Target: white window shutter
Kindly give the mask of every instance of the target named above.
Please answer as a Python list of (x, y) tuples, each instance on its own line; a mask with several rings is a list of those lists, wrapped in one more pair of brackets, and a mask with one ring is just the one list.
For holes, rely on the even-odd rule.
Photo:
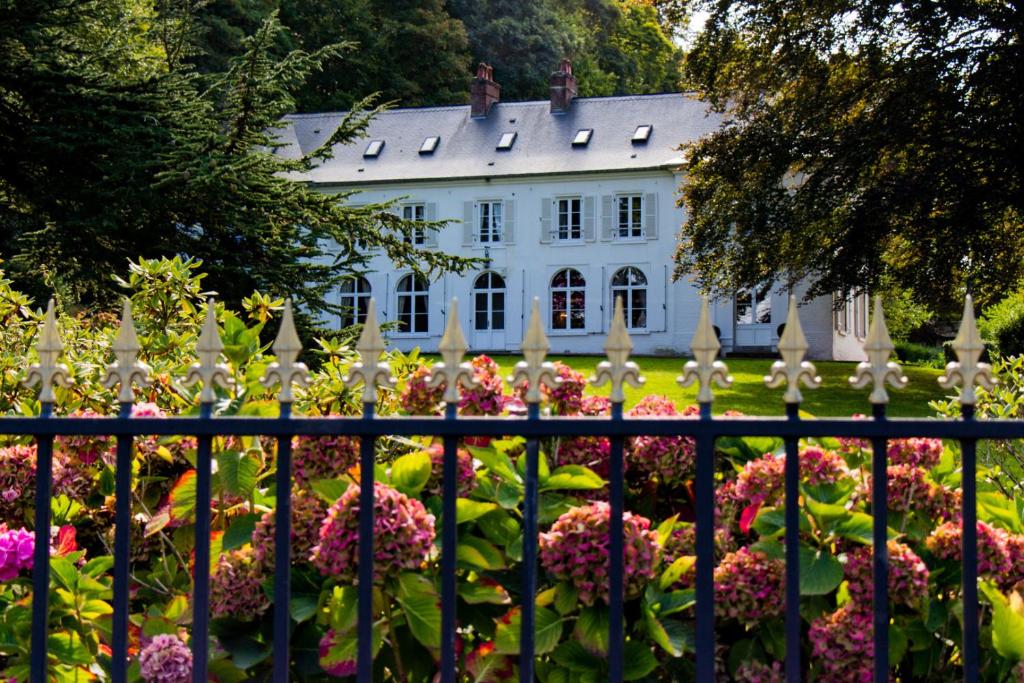
[(644, 227), (645, 237), (649, 240), (654, 240), (658, 238), (658, 196), (654, 193), (644, 194), (644, 208), (645, 214), (644, 219), (645, 223)]
[(605, 194), (602, 198), (602, 227), (601, 240), (610, 240), (614, 238), (615, 213), (614, 200), (614, 196)]
[(585, 241), (595, 241), (595, 198), (592, 196), (587, 196), (583, 198), (583, 230)]
[(463, 246), (471, 246), (474, 241), (475, 215), (475, 204), (471, 201), (464, 202), (463, 221)]
[(553, 201), (551, 197), (542, 199), (541, 215), (540, 238), (540, 243), (550, 243), (552, 236), (552, 207)]
[[(431, 228), (424, 228), (424, 246), (431, 247), (437, 247), (437, 245), (439, 231)], [(437, 221), (437, 203), (430, 202), (425, 204), (424, 213), (424, 217), (427, 222)]]
[(506, 243), (514, 243), (515, 239), (515, 200), (505, 200), (503, 204), (502, 232), (501, 237), (502, 241)]

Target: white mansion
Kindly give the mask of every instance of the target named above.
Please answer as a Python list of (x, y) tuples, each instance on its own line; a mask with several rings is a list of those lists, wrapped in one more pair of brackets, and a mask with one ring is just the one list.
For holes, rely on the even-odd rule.
[[(697, 290), (689, 281), (671, 281), (678, 230), (685, 218), (685, 208), (676, 204), (686, 168), (678, 146), (715, 130), (721, 120), (696, 99), (681, 94), (578, 98), (570, 64), (565, 60), (551, 78), (550, 100), (504, 103), (490, 68), (482, 64), (471, 84), (471, 105), (393, 109), (373, 119), (365, 143), (336, 147), (333, 158), (314, 169), (307, 180), (326, 193), (360, 190), (355, 200), (367, 203), (396, 199), (405, 218), (452, 221), (444, 229), (415, 236), (427, 248), (486, 259), (486, 266), (471, 274), (444, 276), (433, 282), (396, 269), (384, 255), (373, 256), (371, 273), (346, 285), (336, 296), (354, 312), (364, 312), (369, 296), (375, 296), (383, 319), (397, 321), (401, 330), (390, 333), (388, 342), (401, 349), (437, 350), (451, 297), (460, 298), (459, 311), (472, 351), (518, 351), (532, 299), (539, 296), (553, 353), (601, 353), (615, 297), (621, 297), (637, 354), (686, 354), (701, 305)], [(713, 306), (713, 322), (719, 330), (724, 353), (773, 350), (787, 313), (787, 296), (774, 284), (753, 291), (744, 291)], [(865, 296), (856, 296), (835, 314), (829, 297), (801, 306), (801, 317), (813, 358), (861, 360), (867, 315)], [(306, 153), (320, 146), (336, 126), (343, 113), (291, 115), (282, 141)]]

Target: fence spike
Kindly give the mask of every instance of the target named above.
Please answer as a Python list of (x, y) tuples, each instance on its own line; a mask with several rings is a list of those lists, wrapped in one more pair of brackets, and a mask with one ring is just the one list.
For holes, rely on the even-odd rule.
[(458, 316), (458, 298), (451, 299), (446, 327), (438, 348), (442, 361), (434, 364), (427, 379), (427, 386), (434, 388), (445, 385), (443, 400), (450, 405), (457, 405), (459, 401), (459, 384), (466, 389), (471, 389), (478, 385), (471, 365), (461, 361), (469, 349)]
[(888, 381), (892, 387), (899, 389), (905, 387), (908, 381), (898, 363), (889, 360), (895, 348), (887, 329), (881, 297), (876, 295), (872, 317), (864, 347), (868, 360), (858, 364), (854, 375), (848, 379), (853, 388), (863, 388), (872, 382), (873, 388), (868, 400), (873, 404), (886, 404), (890, 400), (884, 384)]
[(30, 365), (25, 376), (24, 385), (30, 388), (38, 383), (40, 387), (39, 399), (41, 403), (53, 403), (55, 399), (54, 386), (67, 387), (71, 385), (70, 372), (66, 365), (58, 362), (59, 357), (63, 350), (63, 346), (56, 320), (54, 300), (50, 298), (36, 348), (40, 363)]
[(977, 327), (973, 307), (972, 297), (968, 294), (965, 300), (964, 312), (958, 333), (952, 343), (958, 360), (947, 364), (945, 374), (937, 380), (944, 389), (952, 389), (958, 384), (962, 384), (959, 401), (963, 406), (975, 404), (977, 399), (975, 385), (988, 389), (994, 388), (998, 382), (993, 374), (991, 364), (979, 362), (985, 347)]
[(185, 385), (190, 386), (200, 382), (204, 383), (200, 395), (200, 403), (212, 403), (216, 400), (215, 385), (219, 385), (223, 388), (228, 388), (234, 385), (228, 366), (217, 362), (224, 348), (218, 329), (213, 299), (208, 299), (205, 319), (197, 345), (199, 361), (191, 366), (185, 380)]
[(150, 369), (148, 365), (138, 360), (138, 355), (141, 349), (133, 319), (131, 300), (127, 296), (124, 300), (119, 332), (112, 346), (115, 356), (115, 362), (107, 365), (103, 385), (109, 389), (119, 384), (118, 401), (122, 403), (131, 403), (134, 399), (133, 383), (138, 383), (140, 387), (148, 386)]
[(801, 381), (809, 388), (816, 388), (820, 386), (821, 380), (813, 363), (803, 360), (809, 347), (801, 325), (797, 310), (797, 299), (792, 294), (789, 299), (789, 309), (784, 331), (778, 345), (782, 360), (774, 362), (771, 367), (770, 374), (764, 377), (765, 384), (772, 389), (785, 383), (787, 387), (784, 397), (785, 403), (798, 404), (803, 400), (799, 387)]
[(702, 301), (701, 313), (695, 333), (691, 343), (691, 350), (695, 359), (684, 364), (683, 373), (675, 380), (683, 389), (697, 381), (699, 388), (697, 398), (698, 403), (711, 403), (713, 399), (712, 382), (723, 388), (728, 388), (733, 381), (724, 362), (715, 359), (722, 347), (711, 323), (710, 310), (708, 299), (705, 295)]
[(297, 360), (302, 349), (301, 343), (294, 324), (291, 299), (286, 300), (279, 331), (272, 348), (277, 360), (266, 367), (264, 376), (260, 378), (261, 385), (269, 388), (280, 382), (280, 391), (278, 397), (279, 403), (290, 403), (294, 402), (293, 383), (303, 386), (307, 386), (309, 372), (307, 366)]
[(625, 322), (622, 298), (616, 297), (612, 321), (607, 339), (604, 347), (608, 360), (600, 362), (597, 366), (595, 375), (588, 381), (596, 387), (611, 383), (610, 400), (614, 403), (621, 403), (625, 401), (624, 387), (626, 383), (638, 388), (643, 385), (645, 381), (637, 364), (628, 360), (633, 347)]
[(513, 375), (507, 379), (515, 389), (526, 384), (525, 402), (529, 404), (539, 404), (543, 398), (541, 390), (542, 384), (553, 390), (562, 384), (551, 362), (544, 361), (550, 346), (541, 321), (539, 300), (536, 296), (533, 300), (530, 321), (521, 346), (524, 359), (515, 365)]
[(388, 362), (379, 360), (386, 349), (377, 320), (375, 298), (371, 297), (360, 337), (356, 346), (361, 359), (353, 364), (348, 374), (342, 380), (348, 386), (354, 386), (362, 381), (364, 386), (362, 396), (363, 403), (376, 403), (378, 386), (393, 387), (397, 381), (392, 377)]

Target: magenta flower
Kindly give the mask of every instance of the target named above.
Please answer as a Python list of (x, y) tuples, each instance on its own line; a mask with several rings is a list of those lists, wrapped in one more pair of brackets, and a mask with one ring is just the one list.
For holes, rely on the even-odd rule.
[(579, 409), (579, 414), (586, 416), (595, 416), (610, 415), (611, 401), (606, 397), (593, 395), (589, 395), (582, 398)]
[(400, 396), (400, 402), (403, 410), (410, 415), (440, 415), (443, 400), (444, 386), (433, 388), (428, 386), (427, 381), (431, 373), (430, 368), (420, 364), (406, 379), (405, 387)]
[(297, 486), (307, 489), (312, 482), (323, 479), (332, 479), (343, 475), (359, 462), (359, 441), (357, 437), (337, 436), (307, 436), (296, 437), (293, 441), (293, 475)]
[(553, 413), (559, 415), (574, 415), (579, 414), (583, 403), (583, 394), (586, 387), (586, 376), (561, 362), (555, 360), (554, 365), (557, 377), (561, 380), (560, 386), (548, 390), (548, 397)]
[(783, 683), (785, 678), (783, 664), (778, 661), (772, 661), (770, 665), (754, 660), (750, 660), (742, 663), (737, 669), (734, 676), (734, 680), (738, 683)]
[(909, 438), (905, 439), (898, 439), (890, 441), (888, 445), (888, 458), (890, 463), (896, 465), (903, 464), (931, 469), (940, 462), (943, 451), (943, 446), (940, 439), (928, 438)]
[[(318, 496), (308, 491), (297, 489), (291, 493), (292, 516), (291, 523), (291, 563), (304, 563), (308, 561), (312, 549), (319, 540), (319, 529), (328, 507)], [(275, 531), (276, 525), (275, 510), (264, 514), (255, 527), (252, 537), (253, 555), (256, 561), (272, 572), (275, 559)]]
[(36, 453), (34, 446), (14, 445), (0, 448), (0, 522), (5, 521), (15, 524), (23, 522), (26, 510), (33, 505), (35, 487)]
[[(846, 437), (837, 437), (840, 447), (839, 449), (841, 453), (848, 454), (854, 453), (861, 450), (866, 450), (871, 448), (871, 444), (869, 440)], [(869, 419), (863, 414), (857, 413), (850, 416), (855, 420), (860, 420)]]
[[(92, 465), (106, 455), (112, 458), (111, 452), (113, 448), (113, 438), (105, 435), (70, 435), (68, 436), (56, 436), (55, 441), (55, 451), (63, 453), (67, 458), (76, 460), (85, 465)], [(71, 417), (87, 419), (103, 418), (102, 414), (86, 409), (71, 413)]]
[(870, 609), (864, 609), (855, 603), (850, 603), (836, 611), (819, 617), (810, 624), (809, 639), (812, 645), (813, 660), (819, 668), (817, 680), (823, 683), (870, 683), (873, 679), (873, 664), (874, 656), (872, 615)]
[[(656, 478), (668, 486), (679, 485), (692, 478), (695, 466), (695, 442), (692, 438), (675, 436), (638, 436), (627, 439), (626, 455), (630, 468)], [(665, 396), (647, 395), (627, 414), (632, 417), (664, 416), (669, 417), (680, 415), (672, 401)], [(696, 415), (697, 408), (691, 407), (681, 414), (685, 415)]]
[[(609, 599), (608, 579), (610, 506), (604, 502), (596, 502), (585, 506), (573, 508), (559, 517), (548, 532), (539, 535), (539, 555), (542, 566), (555, 579), (572, 583), (582, 604), (589, 606), (599, 599), (607, 603)], [(661, 560), (661, 549), (657, 542), (657, 533), (650, 530), (650, 520), (625, 511), (623, 515), (624, 577), (626, 598), (638, 595), (655, 576)]]
[(745, 547), (726, 555), (714, 570), (716, 614), (721, 618), (732, 618), (749, 627), (757, 624), (760, 620), (781, 615), (784, 604), (784, 562), (770, 558), (763, 552), (750, 550)]
[(21, 528), (17, 529), (8, 529), (6, 524), (0, 524), (0, 581), (9, 581), (17, 577), (22, 570), (31, 570), (33, 565), (34, 533)]
[[(377, 482), (374, 488), (374, 569), (375, 583), (404, 571), (420, 569), (429, 557), (435, 536), (434, 517), (427, 512), (419, 500), (413, 499), (384, 484)], [(358, 563), (359, 485), (351, 485), (337, 502), (330, 506), (319, 533), (319, 544), (312, 549), (312, 560), (323, 576), (331, 576), (342, 582), (356, 581)]]
[(747, 462), (737, 476), (736, 481), (736, 494), (743, 500), (753, 505), (763, 504), (774, 505), (782, 500), (784, 493), (784, 459), (769, 453), (759, 458), (753, 459)]
[(485, 355), (481, 355), (472, 359), (471, 364), (477, 386), (470, 389), (463, 389), (460, 396), (459, 409), (459, 414), (472, 416), (501, 415), (504, 410), (508, 398), (504, 393), (504, 385), (499, 373), (499, 367), (491, 358)]
[[(928, 596), (928, 586), (929, 572), (923, 561), (905, 544), (890, 540), (887, 545), (889, 557), (888, 594), (891, 602), (913, 608), (919, 607)], [(844, 572), (848, 582), (848, 588), (851, 598), (866, 609), (871, 605), (873, 598), (873, 548), (869, 546), (860, 546), (848, 553)]]
[[(473, 459), (467, 450), (460, 448), (456, 452), (456, 489), (458, 497), (467, 497), (476, 486), (476, 472), (474, 468)], [(432, 464), (431, 474), (424, 489), (425, 495), (430, 495), (443, 496), (443, 472), (444, 450), (442, 444), (438, 443), (430, 446), (428, 450)]]
[[(1011, 563), (1007, 545), (1007, 532), (979, 521), (977, 525), (978, 553), (978, 562), (977, 571), (979, 575), (987, 576), (1000, 581), (1004, 581), (1011, 570)], [(929, 551), (939, 558), (962, 562), (962, 520), (953, 522), (947, 522), (938, 527), (926, 538), (925, 543)]]
[(251, 621), (262, 615), (271, 605), (262, 587), (264, 577), (261, 565), (256, 561), (252, 548), (247, 547), (222, 554), (215, 565), (211, 567), (210, 586), (210, 611), (214, 618), (232, 618), (244, 621)]
[(190, 648), (175, 635), (167, 634), (158, 634), (143, 647), (139, 655), (140, 669), (141, 676), (146, 683), (190, 683), (192, 676), (192, 668), (193, 660)]

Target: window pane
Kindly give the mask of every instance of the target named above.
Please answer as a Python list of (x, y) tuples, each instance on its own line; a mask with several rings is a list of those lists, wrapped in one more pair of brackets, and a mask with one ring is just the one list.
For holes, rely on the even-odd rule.
[(493, 293), (491, 302), (492, 306), (492, 310), (496, 312), (503, 312), (505, 307), (504, 302), (504, 292), (499, 291)]
[(557, 272), (552, 280), (552, 287), (566, 287), (568, 283), (568, 270), (563, 270), (558, 272)]
[(585, 280), (579, 271), (570, 268), (569, 273), (569, 282), (570, 286), (575, 287), (581, 287), (585, 286)]
[(398, 296), (398, 315), (399, 327), (401, 331), (406, 332), (410, 330), (412, 321), (411, 303), (409, 295)]
[(491, 329), (499, 331), (504, 330), (504, 315), (503, 311), (496, 309), (492, 314), (491, 325)]
[(497, 288), (505, 288), (505, 282), (502, 276), (495, 273), (492, 276), (492, 287)]
[(481, 292), (475, 293), (475, 329), (480, 330), (487, 330), (487, 294)]

